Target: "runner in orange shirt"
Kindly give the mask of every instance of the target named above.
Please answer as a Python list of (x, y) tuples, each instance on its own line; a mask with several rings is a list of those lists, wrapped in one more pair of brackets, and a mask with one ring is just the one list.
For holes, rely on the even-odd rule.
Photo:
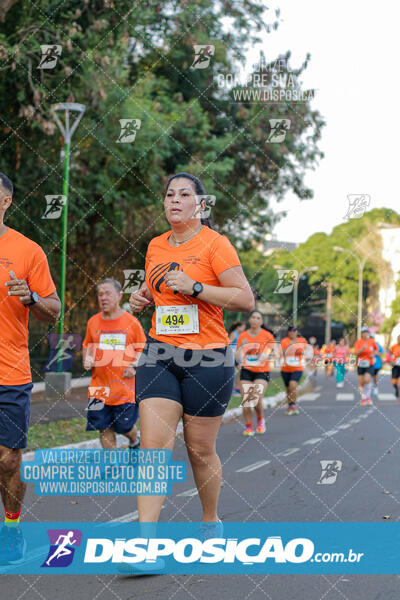
[(289, 416), (296, 415), (299, 413), (297, 406), (297, 387), (303, 373), (305, 361), (305, 355), (308, 344), (306, 339), (298, 335), (297, 327), (291, 326), (288, 329), (287, 336), (281, 340), (280, 344), (283, 363), (281, 369), (281, 375), (286, 388), (287, 400), (288, 407), (285, 414)]
[(357, 358), (357, 370), (359, 382), (359, 386), (361, 395), (361, 405), (372, 405), (373, 403), (371, 398), (372, 386), (372, 378), (374, 374), (374, 364), (375, 354), (379, 352), (379, 348), (374, 339), (370, 337), (369, 328), (365, 326), (361, 328), (361, 338), (356, 341), (354, 347), (354, 352)]
[(101, 311), (90, 318), (87, 325), (86, 336), (83, 343), (83, 364), (85, 369), (92, 370), (92, 377), (89, 389), (89, 398), (87, 416), (87, 431), (99, 430), (101, 446), (106, 449), (116, 448), (116, 432), (128, 437), (130, 449), (139, 447), (136, 425), (138, 410), (135, 400), (135, 372), (138, 358), (146, 340), (145, 335), (138, 319), (122, 309), (120, 305), (123, 295), (120, 283), (112, 278), (106, 278), (97, 286), (98, 300)]
[(400, 382), (400, 334), (397, 338), (397, 343), (393, 345), (390, 349), (390, 355), (392, 366), (392, 385), (394, 386), (396, 399), (399, 398)]
[(256, 431), (259, 435), (266, 431), (263, 407), (263, 397), (270, 378), (270, 372), (269, 357), (274, 347), (275, 337), (265, 328), (262, 313), (255, 309), (249, 316), (249, 329), (239, 335), (237, 343), (236, 357), (241, 363), (240, 380), (242, 399), (243, 415), (246, 427), (243, 434), (247, 436), (254, 436), (251, 407), (254, 408), (257, 418), (257, 426)]
[[(164, 203), (165, 215), (172, 229), (150, 241), (146, 258), (146, 280), (140, 291), (133, 293), (130, 300), (132, 310), (139, 311), (154, 303), (156, 307), (147, 344), (139, 360), (136, 378), (136, 399), (139, 404), (141, 428), (141, 448), (173, 448), (177, 425), (182, 416), (185, 441), (203, 511), (203, 537), (220, 537), (222, 530), (217, 511), (221, 482), (221, 464), (216, 451), (216, 440), (223, 414), (231, 397), (235, 375), (234, 366), (234, 353), (223, 324), (223, 309), (249, 313), (254, 307), (254, 296), (244, 275), (236, 251), (228, 239), (211, 228), (201, 214), (205, 207), (205, 190), (200, 180), (190, 174), (180, 173), (168, 179)], [(141, 522), (154, 522), (158, 520), (164, 497), (158, 496), (138, 496), (139, 518)]]
[(20, 481), (20, 467), (22, 448), (26, 448), (30, 411), (30, 397), (32, 385), (28, 346), (28, 322), (30, 313), (38, 320), (51, 323), (57, 321), (60, 311), (60, 302), (50, 273), (46, 256), (40, 246), (15, 230), (6, 226), (3, 221), (5, 213), (12, 202), (13, 186), (11, 182), (4, 174), (0, 173), (0, 491), (5, 510), (5, 525), (0, 533), (0, 563), (4, 564), (22, 558), (24, 549), (22, 533), (18, 526), (26, 484)]

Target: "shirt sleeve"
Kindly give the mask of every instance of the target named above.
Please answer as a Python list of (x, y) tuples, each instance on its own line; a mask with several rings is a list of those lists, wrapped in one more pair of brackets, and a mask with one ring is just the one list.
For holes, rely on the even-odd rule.
[(30, 263), (27, 276), (27, 282), (30, 289), (42, 297), (47, 297), (56, 291), (56, 288), (52, 279), (46, 255), (40, 246), (34, 245), (32, 256)]
[(91, 334), (90, 320), (87, 324), (86, 333), (85, 337), (82, 343), (82, 347), (85, 348), (93, 341)]
[(219, 235), (212, 245), (210, 253), (210, 262), (213, 270), (217, 276), (229, 268), (237, 266), (241, 266), (241, 264), (236, 250), (226, 236)]

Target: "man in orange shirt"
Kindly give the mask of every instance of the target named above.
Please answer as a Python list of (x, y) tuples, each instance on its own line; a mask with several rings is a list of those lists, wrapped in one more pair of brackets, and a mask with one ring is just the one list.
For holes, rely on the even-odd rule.
[(89, 389), (89, 399), (87, 417), (87, 431), (99, 430), (101, 446), (106, 449), (116, 448), (116, 432), (125, 435), (128, 439), (130, 448), (139, 448), (136, 424), (138, 416), (138, 408), (135, 402), (135, 376), (137, 361), (146, 341), (145, 335), (138, 319), (121, 308), (122, 290), (120, 283), (115, 279), (107, 278), (97, 286), (98, 300), (101, 311), (90, 318), (87, 325), (86, 336), (83, 343), (83, 364), (85, 369), (92, 370), (92, 377)]
[(286, 411), (286, 416), (297, 415), (299, 411), (296, 404), (297, 400), (297, 387), (303, 373), (306, 349), (308, 345), (306, 339), (298, 335), (298, 331), (296, 327), (290, 326), (287, 333), (287, 337), (283, 338), (280, 344), (283, 363), (282, 364), (281, 373), (286, 389), (288, 407)]
[(30, 394), (33, 386), (30, 367), (28, 345), (28, 321), (30, 312), (37, 320), (53, 323), (57, 321), (60, 311), (60, 302), (50, 273), (46, 256), (40, 246), (15, 230), (6, 226), (3, 221), (5, 213), (12, 202), (13, 186), (11, 182), (4, 174), (0, 173), (0, 491), (5, 510), (5, 525), (0, 533), (0, 563), (16, 561), (23, 556), (24, 544), (22, 534), (18, 526), (26, 484), (20, 481), (20, 467), (22, 448), (26, 448), (30, 411)]
[(399, 398), (400, 380), (400, 334), (397, 338), (397, 343), (393, 345), (390, 349), (390, 354), (392, 365), (392, 385), (394, 386), (396, 398)]
[(356, 341), (354, 347), (354, 352), (357, 358), (357, 370), (359, 382), (359, 386), (361, 395), (361, 405), (372, 405), (373, 403), (371, 398), (372, 384), (372, 378), (374, 374), (374, 366), (375, 354), (379, 352), (379, 348), (374, 339), (370, 337), (369, 328), (365, 326), (361, 328), (361, 338)]

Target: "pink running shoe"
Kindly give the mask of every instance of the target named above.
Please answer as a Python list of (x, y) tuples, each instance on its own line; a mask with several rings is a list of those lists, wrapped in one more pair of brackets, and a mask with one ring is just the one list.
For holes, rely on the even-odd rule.
[(258, 420), (256, 432), (257, 434), (261, 434), (265, 433), (266, 429), (265, 420), (263, 417), (262, 419)]
[(254, 430), (252, 426), (247, 426), (243, 432), (243, 435), (248, 436), (253, 436), (255, 434)]

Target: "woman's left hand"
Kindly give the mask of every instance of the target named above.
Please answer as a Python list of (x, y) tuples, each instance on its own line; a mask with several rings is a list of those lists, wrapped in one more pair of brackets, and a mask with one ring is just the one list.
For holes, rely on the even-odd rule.
[(193, 284), (196, 282), (188, 276), (182, 271), (169, 271), (165, 276), (164, 280), (168, 288), (173, 291), (188, 295), (192, 295), (193, 291)]

